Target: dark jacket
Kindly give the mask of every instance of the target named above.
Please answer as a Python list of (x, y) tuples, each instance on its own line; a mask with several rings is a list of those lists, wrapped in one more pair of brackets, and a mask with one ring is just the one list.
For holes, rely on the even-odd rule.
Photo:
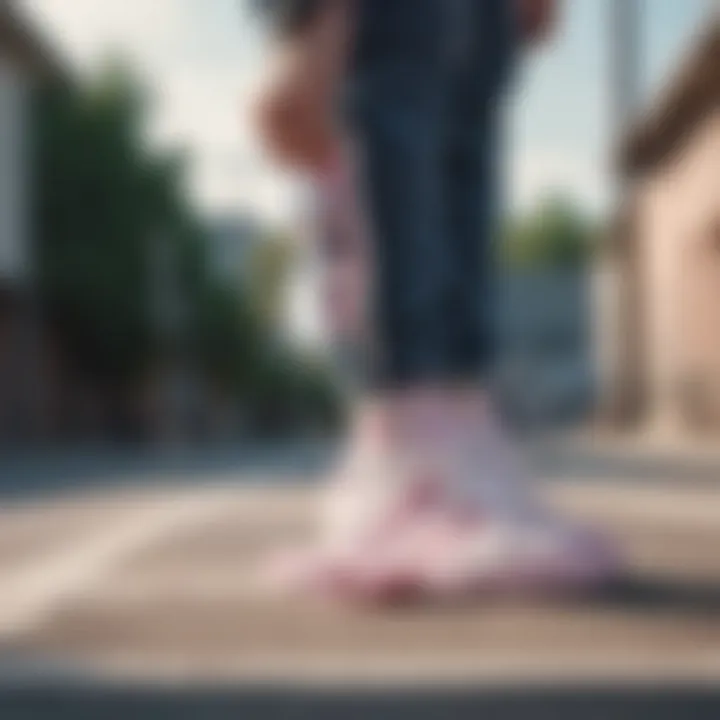
[[(477, 40), (482, 48), (486, 62), (478, 65), (478, 83), (485, 81), (485, 88), (502, 87), (511, 76), (517, 57), (519, 46), (513, 11), (513, 3), (509, 0), (471, 0), (478, 3), (474, 16), (480, 23), (482, 29)], [(315, 18), (327, 2), (333, 2), (337, 0), (249, 0), (257, 13), (261, 16), (274, 33), (284, 37), (300, 32)], [(403, 8), (412, 11), (413, 4), (412, 0), (358, 0), (361, 4), (365, 1), (367, 9), (373, 13), (383, 12), (390, 3), (404, 3)], [(450, 4), (451, 0), (439, 0)]]
[(327, 0), (251, 0), (252, 5), (256, 12), (261, 15), (271, 28), (276, 32), (283, 35), (301, 32), (304, 27), (312, 21)]

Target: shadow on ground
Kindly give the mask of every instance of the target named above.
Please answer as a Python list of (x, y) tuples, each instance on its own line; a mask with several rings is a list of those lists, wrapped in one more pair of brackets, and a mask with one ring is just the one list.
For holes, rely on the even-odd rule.
[(640, 575), (626, 578), (617, 583), (591, 602), (606, 607), (611, 607), (627, 611), (645, 614), (655, 612), (672, 612), (680, 617), (695, 616), (720, 617), (720, 583), (683, 581), (657, 576), (646, 576)]
[(670, 689), (649, 687), (641, 690), (626, 690), (597, 687), (583, 689), (559, 690), (395, 691), (314, 692), (271, 687), (230, 690), (166, 691), (119, 689), (82, 689), (65, 687), (61, 688), (10, 689), (0, 693), (0, 717), (6, 720), (121, 720), (132, 718), (139, 720), (272, 720), (367, 720), (371, 718), (379, 720), (457, 720), (461, 718), (482, 718), (486, 720), (656, 720), (716, 720), (720, 715), (720, 690), (687, 687)]
[[(557, 600), (561, 603), (560, 607), (585, 606), (599, 611), (608, 610), (617, 610), (646, 617), (652, 614), (674, 615), (677, 619), (720, 620), (720, 582), (688, 581), (660, 575), (648, 575), (631, 573), (599, 592), (590, 596), (572, 596), (560, 598), (550, 598), (550, 602)], [(410, 611), (416, 610), (423, 613), (439, 612), (444, 614), (452, 610), (476, 610), (476, 603), (471, 602), (460, 606), (429, 606), (421, 603), (410, 607)], [(408, 607), (400, 605), (398, 611), (408, 612)]]

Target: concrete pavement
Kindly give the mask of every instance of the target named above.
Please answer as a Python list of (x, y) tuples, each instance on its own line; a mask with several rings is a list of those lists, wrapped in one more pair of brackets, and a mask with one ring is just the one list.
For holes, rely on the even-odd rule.
[(83, 499), (15, 506), (0, 516), (0, 631), (6, 656), (29, 658), (57, 667), (82, 668), (95, 677), (172, 681), (278, 681), (315, 685), (319, 683), (437, 681), (441, 683), (691, 681), (720, 682), (720, 525), (720, 489), (685, 486), (656, 488), (642, 482), (611, 485), (587, 482), (549, 486), (548, 495), (556, 505), (609, 528), (622, 543), (635, 568), (634, 581), (596, 602), (532, 605), (487, 603), (478, 607), (386, 613), (355, 612), (280, 602), (253, 594), (248, 578), (255, 563), (274, 545), (303, 537), (310, 526), (313, 489), (227, 487), (129, 492), (105, 491)]
[[(532, 604), (487, 602), (474, 607), (380, 613), (284, 603), (252, 593), (248, 578), (254, 566), (271, 548), (306, 536), (311, 526), (315, 492), (307, 474), (311, 462), (293, 476), (291, 454), (279, 464), (262, 461), (173, 474), (168, 468), (117, 483), (104, 477), (56, 492), (21, 494), (0, 509), (0, 717), (52, 717), (93, 717), (125, 717), (143, 707), (140, 717), (263, 717), (331, 717), (392, 709), (400, 717), (448, 717), (447, 712), (505, 708), (499, 718), (524, 717), (529, 707), (539, 717), (716, 717), (720, 708), (720, 611), (720, 484), (709, 475), (673, 477), (668, 470), (656, 479), (629, 464), (576, 448), (558, 464), (556, 451), (546, 448), (547, 496), (559, 508), (607, 527), (619, 540), (633, 564), (633, 579), (594, 601)], [(681, 714), (668, 714), (671, 707), (683, 707)]]

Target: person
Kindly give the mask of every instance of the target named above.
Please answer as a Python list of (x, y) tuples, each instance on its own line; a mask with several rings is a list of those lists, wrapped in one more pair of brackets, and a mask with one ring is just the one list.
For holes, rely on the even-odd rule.
[(355, 600), (387, 601), (419, 596), (439, 600), (486, 592), (590, 589), (609, 581), (619, 571), (617, 556), (603, 536), (551, 514), (534, 497), (517, 452), (493, 405), (489, 385), (495, 346), (492, 329), (494, 262), (499, 206), (502, 105), (520, 51), (549, 37), (558, 13), (554, 0), (278, 0), (272, 8), (279, 35), (274, 66), (257, 106), (261, 134), (280, 162), (309, 173), (324, 200), (324, 235), (341, 226), (352, 252), (346, 276), (361, 280), (339, 283), (367, 300), (336, 304), (354, 307), (352, 325), (363, 348), (363, 385), (346, 447), (327, 495), (319, 537), (314, 546), (290, 554), (273, 567), (284, 586)]

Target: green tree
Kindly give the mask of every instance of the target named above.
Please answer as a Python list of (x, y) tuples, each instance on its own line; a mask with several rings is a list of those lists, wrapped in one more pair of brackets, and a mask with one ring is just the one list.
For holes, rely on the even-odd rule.
[[(181, 155), (154, 151), (144, 138), (149, 98), (139, 83), (117, 63), (108, 65), (90, 84), (78, 87), (46, 88), (39, 97), (38, 168), (39, 201), (37, 223), (40, 286), (45, 306), (59, 328), (76, 370), (109, 388), (130, 387), (179, 352), (215, 389), (243, 400), (277, 424), (315, 415), (331, 416), (334, 390), (319, 368), (308, 369), (301, 358), (278, 342), (283, 293), (293, 253), (288, 238), (275, 232), (259, 245), (244, 281), (233, 287), (215, 276), (208, 260), (208, 234), (185, 192), (185, 166)], [(170, 265), (172, 295), (181, 300), (181, 332), (158, 332), (158, 251)]]
[(171, 232), (181, 225), (179, 183), (182, 167), (178, 158), (151, 155), (144, 146), (142, 135), (145, 101), (134, 80), (113, 67), (87, 87), (51, 89), (40, 97), (38, 157), (39, 206), (37, 231), (42, 290), (46, 306), (59, 322), (82, 370), (103, 379), (130, 380), (142, 371), (148, 359), (152, 340), (152, 318), (148, 312), (151, 282), (148, 246), (157, 232)]
[(275, 231), (267, 234), (257, 245), (251, 255), (248, 277), (248, 298), (258, 315), (267, 326), (277, 328), (280, 322), (284, 308), (284, 295), (295, 254), (291, 238), (283, 233)]
[(543, 200), (533, 211), (522, 217), (510, 221), (505, 235), (502, 254), (505, 262), (514, 268), (551, 268), (576, 267), (586, 262), (592, 250), (595, 230), (591, 222), (572, 200), (564, 196), (554, 195)]

